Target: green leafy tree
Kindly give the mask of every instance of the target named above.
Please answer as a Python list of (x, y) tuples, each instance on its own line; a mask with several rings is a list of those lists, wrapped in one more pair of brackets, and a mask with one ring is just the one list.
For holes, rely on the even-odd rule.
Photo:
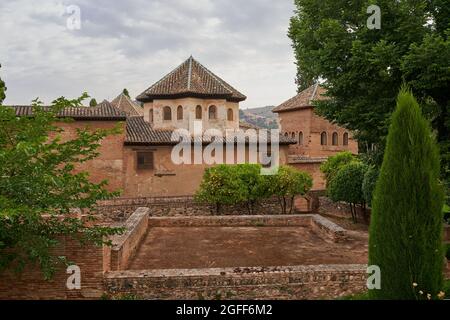
[(206, 169), (200, 186), (195, 195), (195, 199), (200, 202), (215, 204), (216, 208), (216, 214), (219, 214), (222, 205), (233, 205), (244, 201), (244, 192), (243, 187), (238, 175), (238, 171), (232, 166), (223, 164)]
[(312, 187), (313, 181), (311, 176), (307, 173), (293, 168), (289, 166), (280, 166), (277, 173), (270, 177), (270, 193), (274, 195), (278, 198), (281, 208), (282, 214), (292, 213), (295, 196), (307, 194)]
[[(318, 102), (316, 111), (327, 118), (355, 132), (362, 151), (384, 150), (385, 139), (396, 96), (404, 81), (411, 87), (423, 106), (425, 115), (433, 121), (433, 127), (437, 132), (443, 162), (442, 175), (449, 182), (450, 172), (449, 146), (450, 142), (449, 129), (450, 45), (448, 37), (450, 33), (450, 8), (448, 0), (403, 0), (399, 1), (385, 0), (360, 0), (356, 1), (338, 0), (295, 0), (297, 10), (290, 23), (289, 36), (292, 40), (298, 68), (297, 81), (299, 89), (304, 89), (320, 79), (327, 80), (324, 84), (328, 90), (329, 100)], [(381, 29), (370, 30), (367, 26), (367, 8), (373, 3), (381, 8)]]
[(95, 98), (92, 98), (89, 103), (90, 108), (91, 107), (93, 107), (97, 106), (98, 103), (97, 102)]
[(355, 156), (351, 152), (345, 151), (346, 152), (341, 152), (335, 155), (328, 158), (327, 161), (323, 163), (320, 167), (321, 172), (324, 174), (327, 186), (327, 188), (340, 169), (344, 166), (356, 160)]
[(353, 161), (340, 168), (335, 176), (331, 181), (329, 188), (329, 194), (331, 199), (336, 202), (342, 201), (343, 202), (349, 203), (351, 209), (352, 219), (355, 224), (357, 221), (357, 205), (360, 205), (364, 212), (365, 210), (365, 200), (362, 188), (364, 177), (368, 167), (360, 162)]
[(51, 277), (62, 257), (54, 257), (50, 250), (57, 245), (60, 236), (69, 236), (82, 242), (91, 241), (97, 244), (105, 243), (105, 237), (120, 232), (120, 229), (99, 226), (94, 223), (87, 224), (75, 217), (71, 209), (78, 208), (87, 214), (88, 220), (93, 220), (92, 212), (97, 201), (114, 197), (118, 192), (108, 192), (105, 188), (108, 182), (104, 181), (98, 184), (90, 182), (88, 172), (74, 172), (77, 165), (93, 159), (97, 156), (101, 140), (110, 134), (116, 133), (118, 130), (95, 130), (81, 129), (77, 131), (77, 136), (71, 140), (61, 139), (64, 133), (62, 128), (55, 125), (56, 121), (62, 121), (56, 114), (65, 107), (78, 107), (87, 94), (79, 99), (69, 100), (62, 98), (55, 100), (50, 108), (43, 110), (37, 102), (33, 103), (33, 117), (16, 117), (14, 110), (8, 107), (0, 107), (0, 270), (12, 269), (20, 273), (27, 264), (40, 267), (46, 278)]
[(443, 203), (443, 191), (439, 181), (439, 152), (429, 124), (422, 115), (419, 105), (409, 90), (402, 89), (398, 95), (397, 108), (392, 117), (385, 154), (373, 200), (369, 242), (369, 264), (381, 267), (382, 285), (380, 290), (370, 290), (370, 297), (376, 299), (422, 299), (429, 293), (433, 299), (442, 288), (442, 274), (444, 254), (442, 241)]
[(364, 198), (366, 202), (371, 207), (373, 195), (378, 177), (379, 175), (379, 170), (378, 168), (374, 166), (370, 166), (365, 173), (362, 185), (362, 189)]
[[(6, 88), (4, 81), (3, 82), (1, 78), (0, 79), (0, 106), (5, 98), (5, 94)], [(1, 64), (0, 67), (1, 69)]]
[(127, 88), (124, 88), (122, 92), (123, 94), (129, 98), (130, 98), (130, 96), (129, 92)]
[(257, 164), (240, 164), (231, 167), (237, 171), (237, 175), (239, 180), (240, 185), (240, 189), (242, 192), (242, 197), (247, 206), (250, 215), (254, 214), (255, 205), (262, 199), (270, 196), (270, 189), (269, 180), (267, 176), (261, 174), (261, 165)]

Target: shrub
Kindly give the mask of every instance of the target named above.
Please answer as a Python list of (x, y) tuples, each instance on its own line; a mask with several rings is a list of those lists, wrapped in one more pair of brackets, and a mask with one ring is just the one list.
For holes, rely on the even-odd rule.
[(269, 176), (270, 182), (270, 193), (278, 197), (281, 208), (282, 214), (287, 214), (288, 212), (287, 206), (289, 205), (289, 214), (292, 213), (294, 198), (298, 195), (305, 195), (312, 187), (312, 177), (307, 173), (288, 166), (281, 166), (276, 174), (272, 176)]
[(362, 185), (362, 190), (365, 202), (370, 206), (371, 206), (373, 194), (379, 174), (379, 169), (373, 166), (370, 166), (365, 173)]
[(242, 199), (245, 203), (247, 207), (248, 212), (250, 215), (254, 213), (254, 209), (256, 204), (259, 200), (270, 196), (270, 192), (268, 180), (267, 176), (261, 175), (261, 165), (255, 164), (240, 164), (238, 165), (232, 166), (232, 170), (236, 170), (237, 177), (239, 180), (241, 195)]
[(238, 172), (234, 166), (224, 165), (218, 165), (218, 166), (206, 169), (199, 189), (195, 195), (195, 199), (200, 202), (215, 204), (216, 208), (216, 213), (219, 214), (221, 205), (231, 205), (244, 201), (244, 193), (241, 182), (238, 176)]
[(329, 194), (331, 199), (336, 202), (341, 201), (351, 204), (350, 205), (353, 222), (357, 222), (356, 204), (360, 204), (365, 209), (365, 202), (362, 190), (362, 186), (365, 174), (367, 170), (367, 166), (359, 162), (350, 162), (339, 169), (336, 175), (331, 181), (329, 188)]
[(376, 186), (372, 208), (369, 243), (369, 264), (381, 267), (382, 283), (381, 290), (369, 290), (372, 299), (421, 299), (420, 291), (431, 294), (434, 299), (443, 285), (442, 273), (444, 255), (442, 242), (443, 204), (443, 191), (439, 181), (440, 167), (438, 149), (428, 123), (422, 115), (418, 104), (413, 96), (408, 90), (402, 89), (397, 97), (397, 107), (392, 117), (383, 163)]
[(349, 163), (355, 160), (355, 158), (353, 154), (347, 151), (346, 152), (342, 152), (328, 158), (326, 162), (323, 163), (320, 167), (321, 172), (324, 174), (326, 182), (327, 190), (332, 180), (336, 175), (340, 168)]

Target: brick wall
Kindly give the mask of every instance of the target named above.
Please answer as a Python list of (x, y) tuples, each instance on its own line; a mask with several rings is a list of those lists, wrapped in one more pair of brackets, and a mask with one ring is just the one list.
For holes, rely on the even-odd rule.
[(111, 270), (123, 270), (127, 268), (130, 260), (136, 251), (141, 241), (146, 234), (148, 226), (149, 208), (138, 208), (128, 219), (125, 224), (125, 231), (122, 235), (112, 236), (112, 246), (110, 260), (111, 258)]
[(133, 294), (146, 299), (187, 299), (191, 300), (200, 299), (312, 299), (333, 298), (362, 292), (366, 290), (366, 265), (319, 265), (317, 266), (301, 266), (279, 267), (191, 269), (176, 270), (118, 271), (108, 273), (105, 278), (106, 289), (110, 295), (114, 296), (126, 294)]
[(286, 226), (290, 227), (297, 226), (310, 226), (320, 236), (325, 240), (329, 240), (333, 242), (338, 242), (346, 239), (347, 235), (346, 230), (337, 225), (331, 221), (323, 217), (316, 214), (304, 214), (300, 215), (287, 215), (269, 216), (265, 215), (245, 216), (207, 216), (185, 217), (150, 217), (148, 221), (148, 227), (212, 227), (243, 227), (264, 226), (277, 227)]
[[(160, 217), (183, 216), (204, 216), (217, 215), (215, 206), (213, 205), (196, 203), (191, 196), (185, 196), (181, 197), (146, 197), (140, 198), (118, 199), (99, 202), (98, 213), (103, 221), (125, 221), (138, 207), (148, 207), (150, 210), (150, 216)], [(255, 213), (259, 215), (270, 215), (279, 214), (281, 211), (279, 203), (276, 198), (262, 200), (255, 208)], [(245, 205), (231, 205), (229, 206), (221, 206), (219, 215), (248, 215), (248, 211)], [(299, 197), (295, 199), (295, 212), (300, 213), (309, 212), (310, 199)]]
[(108, 266), (104, 264), (103, 256), (108, 254), (109, 248), (105, 247), (90, 245), (81, 246), (78, 241), (66, 238), (62, 238), (59, 245), (52, 251), (54, 255), (62, 256), (66, 256), (71, 263), (80, 267), (81, 273), (81, 290), (67, 290), (66, 283), (70, 274), (66, 274), (66, 268), (62, 266), (58, 269), (51, 281), (45, 281), (42, 273), (38, 268), (27, 267), (19, 276), (11, 272), (3, 272), (0, 276), (0, 299), (86, 299), (99, 298), (104, 292), (103, 282), (104, 268)]

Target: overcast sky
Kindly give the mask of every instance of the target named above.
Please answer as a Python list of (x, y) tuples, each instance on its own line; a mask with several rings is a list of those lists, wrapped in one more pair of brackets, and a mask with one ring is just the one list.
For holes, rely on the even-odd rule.
[[(8, 88), (4, 104), (29, 104), (32, 99), (38, 97), (45, 103), (49, 103), (58, 96), (77, 97), (85, 90), (98, 100), (112, 99), (119, 94), (124, 87), (128, 88), (133, 98), (185, 60), (191, 55), (248, 97), (241, 105), (245, 108), (279, 104), (296, 93), (295, 80), (296, 70), (291, 42), (287, 36), (289, 21), (294, 9), (293, 0), (134, 0), (122, 1), (100, 0), (38, 0), (0, 0), (0, 65), (0, 77), (5, 81)], [(71, 30), (66, 26), (69, 15), (65, 12), (70, 5), (77, 5), (81, 11), (81, 30)]]

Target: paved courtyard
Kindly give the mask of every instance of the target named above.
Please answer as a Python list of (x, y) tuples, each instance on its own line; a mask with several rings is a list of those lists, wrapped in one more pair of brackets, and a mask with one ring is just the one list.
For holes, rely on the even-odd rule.
[(326, 241), (308, 227), (293, 227), (158, 227), (150, 228), (130, 265), (129, 270), (160, 269), (202, 268), (231, 267), (274, 266), (334, 264), (358, 264), (367, 263), (367, 233), (357, 231), (349, 231), (350, 239), (344, 242), (336, 243)]

